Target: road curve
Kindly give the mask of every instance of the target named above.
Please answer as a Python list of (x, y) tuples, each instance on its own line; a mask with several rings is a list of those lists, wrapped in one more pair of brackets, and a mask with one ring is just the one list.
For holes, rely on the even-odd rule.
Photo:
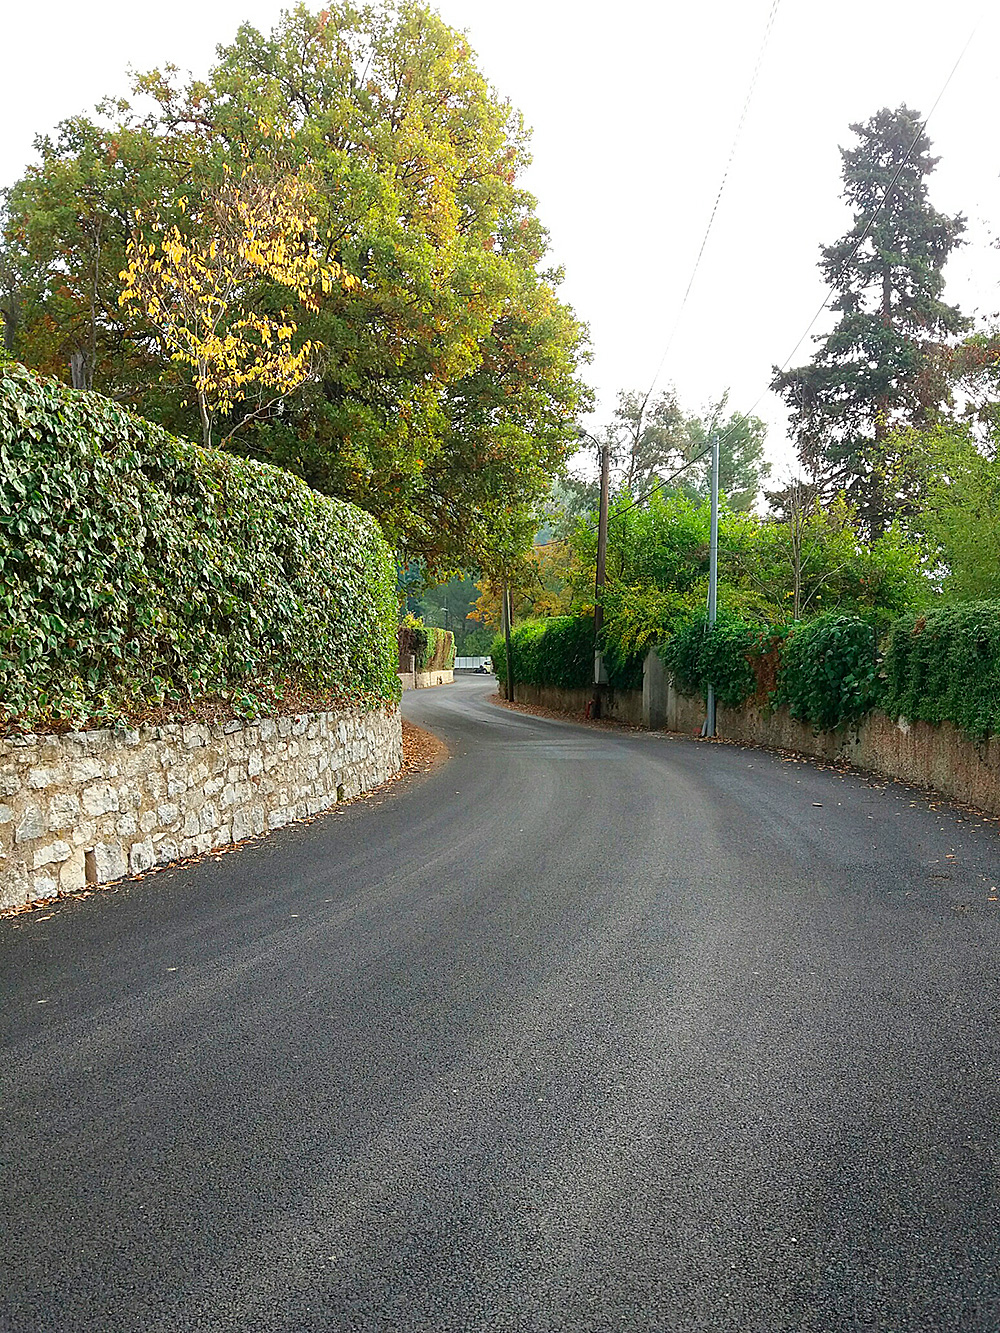
[(889, 785), (734, 746), (595, 729), (513, 713), (487, 703), (491, 681), (471, 678), (406, 696), (405, 713), (446, 739), (453, 757), (427, 777), (241, 850), (0, 925), (0, 1137), (0, 1329), (14, 1333), (264, 1333), (722, 1330), (743, 1333), (969, 1333), (1000, 1330), (1000, 1205), (997, 1121), (1000, 1055), (1000, 843), (996, 826)]

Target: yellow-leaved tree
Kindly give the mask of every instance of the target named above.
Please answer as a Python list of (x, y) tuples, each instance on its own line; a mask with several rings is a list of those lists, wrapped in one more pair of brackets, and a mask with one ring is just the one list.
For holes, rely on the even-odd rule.
[(222, 184), (203, 190), (193, 210), (185, 197), (176, 202), (191, 221), (190, 234), (136, 212), (137, 233), (129, 244), (119, 303), (137, 305), (158, 334), (172, 359), (190, 368), (200, 416), (203, 444), (211, 445), (214, 422), (255, 396), (259, 405), (243, 415), (227, 436), (270, 410), (309, 376), (323, 345), (309, 340), (296, 345), (297, 323), (289, 310), (273, 311), (275, 289), (284, 289), (306, 308), (317, 309), (320, 297), (339, 285), (347, 290), (359, 284), (338, 262), (325, 257), (317, 236), (317, 220), (310, 206), (314, 186), (304, 175), (248, 166), (238, 176), (225, 168)]

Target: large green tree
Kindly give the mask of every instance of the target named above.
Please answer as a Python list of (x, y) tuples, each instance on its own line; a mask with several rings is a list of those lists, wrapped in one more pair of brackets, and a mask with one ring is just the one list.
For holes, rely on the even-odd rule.
[(771, 464), (766, 460), (764, 449), (768, 426), (761, 418), (738, 412), (725, 413), (729, 398), (727, 392), (703, 417), (693, 416), (687, 420), (688, 455), (693, 458), (703, 455), (687, 474), (686, 487), (699, 497), (710, 496), (712, 467), (710, 450), (712, 433), (717, 432), (719, 440), (719, 485), (731, 511), (747, 512), (753, 509), (765, 480), (771, 473)]
[[(251, 409), (255, 417), (236, 438), (241, 449), (289, 467), (320, 489), (356, 501), (375, 513), (400, 551), (439, 567), (501, 564), (530, 541), (540, 500), (574, 439), (574, 422), (589, 400), (577, 370), (586, 353), (585, 331), (556, 293), (562, 274), (546, 265), (547, 236), (519, 179), (529, 159), (521, 118), (486, 83), (464, 38), (414, 0), (360, 7), (340, 2), (316, 14), (301, 6), (284, 15), (269, 35), (244, 24), (205, 80), (184, 80), (171, 67), (139, 77), (134, 101), (102, 105), (96, 118), (76, 117), (39, 145), (40, 159), (7, 195), (5, 268), (18, 276), (12, 341), (15, 353), (38, 369), (66, 374), (71, 360), (86, 382), (176, 429), (197, 434), (197, 404), (152, 322), (117, 304), (119, 276), (139, 212), (201, 244), (210, 243), (211, 210), (184, 204), (259, 163), (313, 180), (316, 255), (354, 277), (293, 312), (299, 338), (322, 350), (314, 376), (270, 411), (235, 404), (227, 435)], [(240, 296), (256, 319), (278, 314), (287, 298), (264, 278)]]
[(882, 110), (865, 123), (850, 126), (858, 138), (857, 146), (842, 150), (843, 197), (854, 212), (854, 223), (842, 239), (823, 249), (820, 268), (835, 292), (832, 307), (839, 318), (809, 364), (776, 373), (772, 385), (786, 400), (801, 462), (810, 476), (822, 475), (831, 491), (845, 490), (871, 536), (881, 533), (910, 498), (907, 480), (887, 451), (894, 429), (923, 423), (949, 399), (948, 383), (940, 368), (939, 348), (966, 325), (960, 311), (942, 300), (944, 265), (964, 232), (964, 219), (940, 214), (928, 200), (927, 179), (937, 163), (918, 112), (902, 107)]

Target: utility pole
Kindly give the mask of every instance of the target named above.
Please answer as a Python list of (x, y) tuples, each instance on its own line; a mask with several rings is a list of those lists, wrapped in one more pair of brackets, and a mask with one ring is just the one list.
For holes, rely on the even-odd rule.
[[(712, 469), (711, 500), (710, 553), (709, 588), (708, 597), (708, 632), (715, 626), (717, 615), (718, 561), (719, 457), (719, 437), (717, 429), (712, 436)], [(708, 683), (707, 715), (703, 735), (713, 738), (716, 734), (716, 706), (714, 684)]]
[(512, 603), (508, 582), (505, 579), (502, 588), (502, 623), (505, 642), (506, 672), (506, 697), (509, 702), (514, 700), (512, 667), (511, 640)]
[(601, 685), (607, 681), (601, 648), (601, 633), (603, 625), (603, 598), (605, 585), (609, 495), (610, 448), (606, 441), (601, 447), (601, 481), (595, 590), (595, 668), (594, 677), (595, 687), (592, 713), (594, 717), (601, 717)]

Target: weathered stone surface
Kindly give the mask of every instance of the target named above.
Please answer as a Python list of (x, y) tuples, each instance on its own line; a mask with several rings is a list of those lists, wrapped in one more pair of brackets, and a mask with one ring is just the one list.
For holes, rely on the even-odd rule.
[(82, 849), (78, 849), (60, 866), (59, 877), (60, 892), (72, 892), (82, 890), (86, 885), (85, 860)]
[(46, 831), (46, 821), (42, 805), (39, 803), (28, 806), (23, 812), (15, 830), (15, 842), (20, 843), (30, 842), (43, 836)]
[(155, 852), (152, 843), (140, 842), (132, 845), (129, 852), (129, 868), (134, 873), (141, 873), (151, 868), (155, 863)]
[(97, 843), (94, 848), (86, 853), (87, 881), (100, 884), (110, 882), (127, 874), (127, 865), (122, 847), (118, 844)]
[(81, 807), (80, 799), (71, 792), (62, 792), (50, 798), (48, 809), (48, 827), (51, 832), (72, 828), (79, 820)]
[(86, 813), (93, 816), (99, 816), (119, 809), (119, 798), (117, 790), (105, 782), (85, 788), (82, 793), (82, 804)]
[(61, 863), (69, 859), (72, 854), (72, 848), (66, 841), (58, 840), (48, 845), (37, 848), (33, 855), (33, 868), (37, 870), (48, 865)]
[(401, 765), (401, 726), (396, 708), (368, 714), (353, 710), (208, 726), (199, 723), (49, 736), (15, 737), (0, 741), (0, 886), (0, 910), (100, 883), (277, 829), (387, 780)]

